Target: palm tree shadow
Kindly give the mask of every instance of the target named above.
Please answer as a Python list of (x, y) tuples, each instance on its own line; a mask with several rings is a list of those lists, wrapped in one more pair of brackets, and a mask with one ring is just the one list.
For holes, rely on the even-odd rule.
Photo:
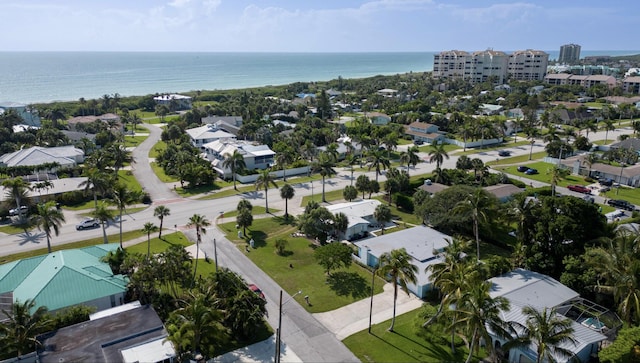
[(21, 239), (19, 243), (20, 246), (30, 243), (38, 244), (41, 243), (41, 239), (47, 235), (43, 232), (33, 233), (31, 233), (28, 231), (18, 234), (18, 235)]
[[(372, 335), (386, 344), (396, 349), (397, 350), (402, 352), (408, 356), (412, 357), (414, 360), (419, 361), (420, 361), (420, 357), (417, 357), (410, 352), (407, 351), (393, 344), (379, 336), (374, 333), (371, 333), (371, 336)], [(396, 333), (394, 332), (393, 332), (394, 334)]]

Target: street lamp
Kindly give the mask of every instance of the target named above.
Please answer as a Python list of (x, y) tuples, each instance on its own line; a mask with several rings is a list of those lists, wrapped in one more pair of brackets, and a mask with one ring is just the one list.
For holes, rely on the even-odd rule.
[(370, 307), (370, 311), (369, 322), (368, 333), (371, 334), (372, 319), (373, 299), (374, 292), (375, 274), (376, 276), (377, 267), (375, 267), (372, 272), (372, 281), (371, 288)]
[(293, 295), (287, 300), (283, 304), (282, 300), (283, 292), (284, 291), (280, 290), (279, 309), (279, 314), (278, 327), (276, 331), (276, 339), (275, 354), (274, 363), (280, 363), (281, 337), (282, 314), (282, 307), (296, 296), (302, 293), (302, 290), (300, 290)]

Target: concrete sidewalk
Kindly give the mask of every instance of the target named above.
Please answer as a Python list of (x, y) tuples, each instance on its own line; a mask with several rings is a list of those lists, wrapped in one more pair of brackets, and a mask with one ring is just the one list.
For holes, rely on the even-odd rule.
[[(370, 302), (370, 298), (366, 298), (338, 309), (322, 313), (313, 314), (313, 316), (329, 330), (334, 333), (339, 340), (343, 340), (347, 337), (360, 331), (368, 329), (369, 322)], [(390, 282), (384, 285), (384, 292), (373, 296), (373, 309), (372, 324), (377, 324), (383, 322), (392, 318), (393, 312), (393, 286)], [(408, 295), (399, 289), (396, 310), (396, 316), (416, 309), (422, 306), (423, 302), (413, 294)]]
[[(274, 361), (275, 349), (275, 335), (270, 337), (270, 338), (258, 343), (238, 349), (220, 356), (218, 356), (208, 362), (231, 363), (258, 363)], [(302, 361), (283, 341), (281, 348), (281, 354), (280, 356), (281, 362), (293, 363), (302, 362)]]

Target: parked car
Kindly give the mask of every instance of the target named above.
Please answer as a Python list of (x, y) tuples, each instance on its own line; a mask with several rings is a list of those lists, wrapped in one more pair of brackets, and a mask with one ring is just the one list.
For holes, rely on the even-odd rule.
[(83, 230), (89, 228), (96, 228), (99, 226), (99, 222), (97, 219), (91, 218), (86, 218), (78, 224), (76, 225), (76, 229), (79, 230)]
[(257, 294), (258, 295), (263, 299), (265, 299), (265, 296), (263, 292), (254, 284), (249, 284), (248, 286), (250, 290)]
[(500, 150), (498, 153), (498, 155), (502, 157), (506, 157), (511, 155), (511, 152), (507, 150)]
[(529, 169), (525, 171), (525, 174), (529, 175), (538, 174), (538, 173), (537, 169), (531, 168), (529, 168)]
[(421, 140), (415, 140), (414, 143), (414, 145), (423, 145), (424, 142)]
[(584, 195), (582, 199), (584, 200), (588, 203), (595, 203), (595, 201), (594, 197), (593, 197), (589, 195)]
[(613, 180), (608, 178), (601, 178), (598, 180), (600, 185), (605, 186), (609, 186), (609, 187), (613, 185)]
[(607, 201), (607, 204), (613, 207), (626, 210), (629, 211), (634, 211), (635, 209), (635, 205), (625, 200), (612, 199)]
[(525, 166), (521, 166), (523, 165), (517, 167), (517, 169), (518, 172), (525, 172), (530, 169), (528, 168), (530, 167)]
[(591, 189), (590, 189), (587, 187), (580, 185), (570, 185), (566, 188), (572, 191), (587, 194), (591, 194)]
[(26, 214), (28, 211), (28, 206), (24, 206), (20, 206), (20, 209), (16, 208), (14, 208), (9, 210), (9, 215), (12, 216), (16, 216), (20, 215), (19, 210), (23, 213), (21, 214)]

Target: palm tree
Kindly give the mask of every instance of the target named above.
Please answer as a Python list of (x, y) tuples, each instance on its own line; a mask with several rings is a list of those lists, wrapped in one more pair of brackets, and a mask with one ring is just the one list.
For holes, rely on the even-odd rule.
[(640, 285), (640, 243), (637, 231), (631, 231), (619, 227), (614, 238), (608, 240), (600, 247), (591, 248), (586, 251), (585, 259), (588, 265), (593, 267), (600, 279), (594, 289), (598, 292), (613, 296), (614, 300), (618, 305), (618, 314), (627, 322), (640, 322)]
[(3, 348), (3, 353), (15, 352), (17, 357), (32, 351), (42, 345), (36, 338), (36, 336), (48, 330), (51, 323), (46, 306), (41, 306), (32, 313), (31, 312), (36, 306), (34, 300), (28, 299), (22, 303), (18, 301), (11, 306), (11, 311), (1, 310), (6, 320), (3, 324), (0, 324), (0, 344)]
[(57, 209), (55, 201), (50, 201), (46, 203), (37, 205), (37, 215), (33, 217), (33, 221), (36, 226), (46, 233), (48, 253), (51, 253), (51, 246), (50, 242), (51, 238), (51, 231), (53, 230), (56, 236), (58, 236), (61, 225), (66, 221), (63, 213)]
[(492, 201), (486, 191), (481, 188), (476, 188), (476, 190), (467, 196), (467, 198), (457, 203), (451, 213), (458, 214), (469, 215), (473, 223), (473, 232), (475, 237), (477, 250), (477, 261), (480, 262), (480, 251), (479, 228), (480, 221), (487, 222), (489, 219), (490, 210), (493, 206)]
[(288, 219), (289, 215), (288, 214), (288, 200), (292, 199), (293, 198), (295, 194), (295, 190), (292, 186), (288, 184), (284, 184), (281, 188), (280, 190), (280, 194), (281, 198), (285, 200), (285, 219)]
[(615, 130), (615, 126), (612, 120), (606, 119), (602, 122), (605, 124), (601, 127), (606, 131), (605, 134), (605, 139), (604, 143), (606, 144), (608, 139), (608, 132), (611, 131)]
[(556, 187), (559, 182), (565, 178), (566, 178), (566, 176), (570, 174), (569, 170), (562, 168), (555, 164), (552, 168), (547, 171), (547, 174), (550, 174), (551, 178), (551, 182), (552, 196), (555, 196), (556, 192)]
[(418, 155), (419, 149), (417, 146), (413, 146), (408, 148), (406, 152), (402, 152), (400, 155), (400, 160), (401, 164), (405, 164), (406, 162), (407, 168), (407, 175), (409, 175), (410, 164), (411, 165), (416, 166), (419, 161), (419, 157)]
[(225, 154), (225, 158), (223, 162), (223, 168), (229, 168), (231, 172), (233, 180), (234, 186), (234, 190), (237, 190), (236, 183), (236, 173), (246, 168), (246, 165), (243, 154), (241, 154), (237, 149), (231, 154)]
[(322, 177), (322, 202), (326, 202), (325, 195), (325, 177), (330, 177), (334, 174), (337, 174), (333, 168), (335, 165), (335, 159), (330, 153), (326, 152), (321, 152), (318, 156), (316, 160), (313, 165), (313, 169), (315, 172), (319, 172)]
[(560, 346), (567, 343), (577, 344), (573, 336), (572, 321), (556, 313), (555, 308), (549, 309), (545, 307), (540, 311), (531, 306), (527, 306), (522, 309), (522, 313), (527, 316), (525, 324), (514, 323), (522, 332), (514, 339), (505, 344), (504, 349), (507, 350), (513, 347), (534, 345), (537, 349), (537, 363), (545, 361), (555, 361), (557, 356), (571, 357), (573, 353), (567, 349)]
[(275, 160), (277, 165), (281, 167), (282, 167), (283, 175), (283, 181), (286, 182), (286, 166), (291, 162), (292, 158), (292, 154), (287, 150), (286, 152), (282, 152), (277, 154)]
[(88, 178), (77, 186), (85, 189), (85, 193), (89, 190), (91, 190), (93, 194), (95, 208), (99, 207), (97, 198), (98, 194), (104, 195), (109, 189), (111, 185), (112, 179), (103, 171), (97, 168), (93, 167), (85, 170), (85, 176)]
[(444, 144), (435, 140), (431, 145), (431, 148), (429, 152), (430, 162), (436, 162), (436, 169), (440, 169), (440, 168), (446, 157), (447, 161), (450, 157), (444, 148)]
[(391, 210), (388, 206), (384, 204), (380, 204), (375, 208), (373, 216), (380, 225), (381, 227), (381, 234), (384, 235), (384, 230), (385, 224), (391, 221), (392, 219), (392, 215)]
[(190, 228), (195, 226), (196, 232), (196, 254), (194, 270), (194, 275), (193, 280), (195, 284), (199, 254), (199, 248), (201, 241), (201, 235), (206, 233), (205, 227), (210, 226), (210, 223), (205, 216), (198, 214), (194, 214), (189, 220), (186, 226)]
[(117, 183), (113, 189), (112, 198), (116, 205), (119, 211), (119, 238), (120, 248), (123, 248), (122, 241), (122, 224), (123, 214), (127, 206), (135, 203), (140, 200), (142, 192), (138, 191), (130, 190), (126, 185), (121, 183)]
[(469, 334), (469, 355), (467, 356), (466, 363), (470, 363), (474, 352), (478, 351), (481, 341), (486, 342), (485, 347), (490, 356), (493, 354), (492, 334), (501, 337), (510, 337), (508, 324), (503, 321), (501, 317), (504, 312), (509, 310), (510, 305), (508, 300), (501, 296), (493, 298), (489, 295), (492, 285), (491, 281), (475, 282), (469, 286), (469, 290), (464, 293), (456, 306), (456, 314), (460, 317), (455, 323)]
[(170, 209), (163, 205), (161, 205), (154, 208), (154, 216), (159, 218), (160, 221), (159, 234), (158, 238), (161, 239), (163, 226), (164, 217), (166, 217), (170, 215)]
[(93, 216), (100, 221), (103, 233), (103, 240), (106, 245), (108, 243), (108, 239), (106, 233), (106, 223), (111, 220), (113, 220), (113, 211), (107, 208), (107, 204), (103, 201), (98, 204), (93, 213)]
[(265, 195), (265, 209), (266, 213), (269, 213), (268, 202), (268, 192), (269, 186), (273, 185), (274, 187), (278, 187), (273, 176), (272, 175), (269, 169), (265, 169), (260, 171), (257, 179), (255, 185), (256, 190), (260, 189), (264, 189)]
[(131, 156), (131, 152), (126, 149), (123, 144), (114, 144), (116, 143), (110, 145), (107, 149), (107, 154), (112, 165), (113, 166), (115, 175), (117, 176), (118, 172), (125, 164), (134, 162), (136, 160)]
[(11, 179), (6, 179), (2, 182), (2, 186), (7, 189), (6, 194), (8, 198), (13, 198), (16, 203), (16, 208), (17, 208), (20, 221), (23, 221), (22, 201), (28, 197), (28, 192), (30, 188), (29, 184), (21, 177), (16, 177)]
[(396, 310), (396, 305), (398, 293), (398, 284), (408, 295), (409, 293), (406, 283), (416, 283), (417, 279), (416, 275), (419, 269), (411, 262), (411, 258), (404, 248), (392, 250), (381, 255), (379, 260), (380, 266), (377, 271), (378, 276), (389, 277), (393, 285), (394, 291), (394, 300), (392, 320), (391, 325), (388, 330), (393, 332), (395, 322)]
[(157, 226), (151, 222), (146, 222), (143, 227), (142, 232), (146, 234), (148, 239), (147, 258), (148, 260), (150, 257), (150, 234), (158, 230)]
[(375, 148), (370, 150), (368, 154), (368, 158), (370, 163), (369, 166), (370, 171), (373, 167), (376, 172), (376, 183), (378, 180), (378, 178), (381, 174), (381, 170), (385, 170), (390, 168), (390, 161), (387, 154), (382, 150), (377, 149), (379, 148)]
[[(175, 316), (179, 322), (180, 328), (175, 331), (170, 331), (168, 339), (179, 347), (194, 353), (199, 352), (203, 352), (205, 356), (214, 352), (203, 351), (201, 346), (202, 338), (214, 339), (219, 335), (220, 327), (219, 323), (222, 319), (220, 311), (215, 308), (206, 294), (195, 292), (189, 292), (186, 299), (182, 301), (182, 307), (174, 312)], [(183, 347), (180, 343), (174, 340), (182, 340), (179, 338), (186, 338), (191, 340), (187, 347)]]
[(591, 177), (592, 166), (599, 161), (599, 158), (597, 154), (595, 153), (589, 153), (584, 160), (584, 162), (588, 167), (588, 177)]

